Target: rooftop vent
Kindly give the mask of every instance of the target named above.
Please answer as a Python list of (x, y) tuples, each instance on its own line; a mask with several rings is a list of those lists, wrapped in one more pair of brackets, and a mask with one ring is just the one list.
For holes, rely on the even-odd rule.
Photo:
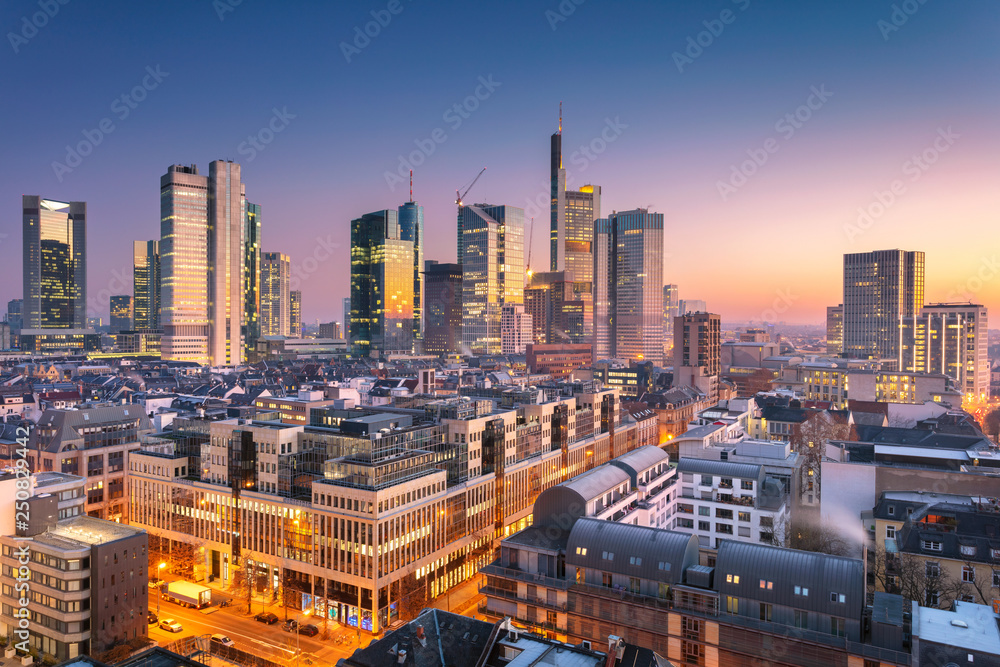
[(966, 622), (961, 620), (956, 619), (951, 621), (951, 625), (955, 627), (962, 628), (968, 628), (968, 626)]

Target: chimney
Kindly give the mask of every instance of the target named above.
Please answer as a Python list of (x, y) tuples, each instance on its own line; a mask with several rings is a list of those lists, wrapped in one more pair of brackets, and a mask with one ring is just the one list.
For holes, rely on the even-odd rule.
[(406, 663), (407, 650), (403, 649), (398, 652), (397, 663), (401, 665)]
[(426, 647), (427, 642), (423, 626), (418, 624), (416, 633), (416, 637), (422, 647)]

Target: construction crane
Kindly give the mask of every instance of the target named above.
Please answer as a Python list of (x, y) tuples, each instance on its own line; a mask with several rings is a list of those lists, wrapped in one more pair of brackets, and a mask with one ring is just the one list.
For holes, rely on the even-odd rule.
[(463, 193), (456, 189), (456, 199), (455, 203), (460, 207), (464, 206), (463, 201), (464, 198), (486, 170), (485, 166), (472, 181)]

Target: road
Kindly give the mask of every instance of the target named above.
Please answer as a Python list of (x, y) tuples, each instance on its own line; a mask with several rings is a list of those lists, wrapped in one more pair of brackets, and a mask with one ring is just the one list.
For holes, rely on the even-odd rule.
[[(312, 659), (317, 666), (335, 664), (338, 659), (346, 657), (359, 646), (356, 630), (329, 624), (330, 636), (328, 640), (322, 640), (323, 632), (322, 623), (316, 623), (321, 633), (315, 637), (297, 636), (281, 629), (283, 616), (279, 615), (280, 622), (270, 626), (256, 621), (245, 612), (245, 605), (220, 608), (214, 606), (201, 610), (189, 609), (163, 599), (160, 605), (159, 619), (173, 618), (183, 626), (182, 632), (173, 633), (162, 630), (156, 625), (149, 626), (149, 637), (160, 645), (165, 646), (183, 637), (219, 633), (229, 636), (239, 648), (273, 661), (294, 665), (296, 653), (296, 639), (304, 657)], [(150, 611), (155, 613), (157, 599), (154, 591), (150, 598)], [(288, 618), (295, 618), (301, 622), (311, 621), (301, 614), (295, 615), (290, 613)], [(371, 638), (363, 635), (361, 640), (365, 646)]]

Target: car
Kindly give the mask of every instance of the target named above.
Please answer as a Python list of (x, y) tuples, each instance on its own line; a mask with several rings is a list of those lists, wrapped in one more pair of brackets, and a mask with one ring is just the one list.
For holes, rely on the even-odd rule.
[(262, 612), (255, 615), (255, 620), (269, 625), (273, 625), (279, 621), (279, 618), (274, 614), (270, 612)]
[(284, 631), (291, 632), (295, 631), (298, 625), (297, 621), (293, 619), (289, 619), (283, 623), (282, 628)]
[(158, 620), (158, 618), (156, 614), (152, 612), (148, 612), (147, 617), (148, 624), (152, 625), (157, 624)]
[(316, 625), (310, 624), (303, 624), (298, 626), (298, 634), (305, 635), (310, 637), (314, 637), (319, 633), (319, 629)]
[(148, 581), (148, 587), (151, 589), (157, 589), (161, 587), (165, 582), (160, 579), (156, 579)]
[(210, 639), (213, 644), (229, 647), (233, 647), (236, 645), (234, 643), (228, 636), (220, 634), (213, 634)]
[(171, 632), (181, 632), (183, 629), (180, 623), (173, 619), (167, 619), (159, 620), (158, 627), (163, 630)]

